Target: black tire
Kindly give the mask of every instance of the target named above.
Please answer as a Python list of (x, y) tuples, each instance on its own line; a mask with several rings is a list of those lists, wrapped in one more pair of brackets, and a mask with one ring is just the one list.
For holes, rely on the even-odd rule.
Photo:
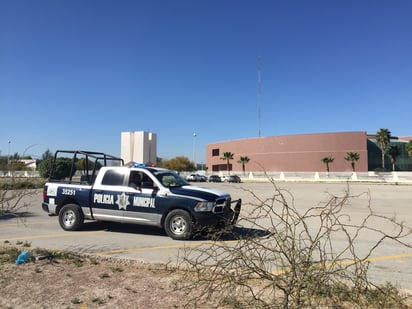
[(80, 229), (83, 224), (84, 220), (84, 217), (82, 212), (79, 206), (75, 204), (67, 204), (60, 210), (59, 215), (59, 223), (62, 228), (67, 231), (75, 231)]
[(179, 209), (172, 211), (166, 216), (164, 227), (165, 231), (168, 236), (175, 240), (186, 240), (191, 238), (193, 234), (193, 225), (189, 212)]

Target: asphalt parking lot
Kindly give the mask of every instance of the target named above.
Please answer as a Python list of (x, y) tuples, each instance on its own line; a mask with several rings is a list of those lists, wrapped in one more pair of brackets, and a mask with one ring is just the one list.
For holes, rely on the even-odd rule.
[[(60, 228), (57, 217), (49, 217), (41, 208), (42, 194), (41, 190), (36, 190), (35, 194), (27, 200), (27, 214), (24, 218), (6, 217), (0, 218), (0, 243), (9, 242), (13, 244), (24, 242), (35, 248), (43, 248), (53, 250), (67, 250), (101, 256), (134, 260), (146, 263), (176, 263), (181, 249), (206, 244), (211, 240), (201, 238), (188, 241), (176, 241), (169, 238), (162, 230), (155, 228), (135, 225), (94, 222), (87, 222), (82, 231), (72, 232), (66, 232)], [(412, 226), (412, 185), (398, 185), (355, 183), (348, 185), (344, 183), (307, 183), (281, 182), (277, 184), (280, 189), (287, 190), (289, 196), (297, 209), (305, 210), (309, 207), (318, 206), (329, 199), (331, 195), (342, 195), (347, 189), (354, 197), (347, 206), (351, 217), (355, 222), (367, 214), (367, 208), (369, 203), (375, 212), (390, 217), (396, 216), (397, 220), (402, 221), (407, 225)], [(389, 281), (407, 289), (412, 289), (412, 249), (401, 245), (395, 242), (385, 241), (375, 253), (370, 257), (372, 277), (382, 282)], [(248, 216), (249, 211), (257, 202), (257, 198), (264, 199), (274, 196), (274, 189), (271, 183), (244, 183), (238, 184), (216, 183), (202, 183), (193, 185), (219, 188), (230, 193), (234, 199), (242, 198), (243, 204), (240, 218)], [(371, 235), (365, 233), (356, 245), (368, 247), (372, 244)], [(237, 231), (245, 231), (254, 227), (245, 225), (241, 219)], [(380, 225), (379, 229), (389, 232), (393, 228), (389, 225)], [(412, 234), (402, 240), (412, 247)], [(336, 239), (338, 248), (340, 239)]]

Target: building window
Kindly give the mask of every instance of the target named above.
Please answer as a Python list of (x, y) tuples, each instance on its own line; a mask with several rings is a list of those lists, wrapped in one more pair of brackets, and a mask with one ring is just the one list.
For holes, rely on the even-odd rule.
[[(227, 164), (219, 164), (217, 165), (212, 165), (212, 171), (215, 172), (223, 171), (227, 171)], [(232, 170), (232, 164), (229, 164), (229, 171)]]
[(212, 149), (212, 156), (219, 156), (219, 149), (218, 148), (216, 149)]

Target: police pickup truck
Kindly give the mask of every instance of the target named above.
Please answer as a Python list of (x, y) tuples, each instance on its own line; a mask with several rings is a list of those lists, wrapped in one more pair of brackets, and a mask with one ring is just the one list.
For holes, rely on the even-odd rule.
[(164, 229), (167, 235), (176, 240), (184, 240), (192, 238), (197, 232), (223, 229), (234, 225), (238, 218), (241, 206), (241, 200), (232, 200), (230, 195), (219, 190), (192, 186), (176, 173), (166, 169), (132, 163), (125, 166), (122, 159), (98, 152), (57, 150), (52, 161), (50, 176), (44, 187), (42, 209), (52, 215), (58, 215), (60, 226), (67, 231), (80, 230), (85, 220), (108, 221), (156, 226)]

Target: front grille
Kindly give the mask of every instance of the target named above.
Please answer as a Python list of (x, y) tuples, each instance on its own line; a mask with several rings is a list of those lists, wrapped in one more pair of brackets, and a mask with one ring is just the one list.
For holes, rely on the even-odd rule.
[(216, 205), (213, 210), (214, 213), (222, 213), (225, 209), (225, 207), (230, 207), (230, 202), (231, 202), (230, 198), (220, 198), (216, 200)]

